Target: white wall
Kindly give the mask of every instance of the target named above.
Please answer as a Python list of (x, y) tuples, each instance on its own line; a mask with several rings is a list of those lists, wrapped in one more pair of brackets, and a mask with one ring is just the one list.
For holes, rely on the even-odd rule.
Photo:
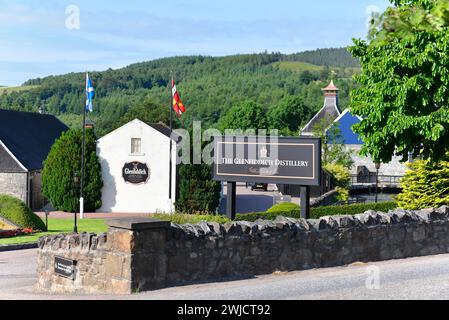
[[(393, 156), (391, 162), (387, 163), (382, 163), (379, 170), (379, 175), (398, 176), (404, 176), (406, 169), (406, 163), (401, 163), (402, 157)], [(351, 169), (351, 174), (356, 175), (357, 173), (357, 166), (365, 166), (372, 172), (376, 172), (375, 165), (372, 159), (368, 157), (361, 156), (359, 153), (361, 149), (361, 145), (346, 145), (347, 149), (353, 150), (352, 158), (355, 163)]]
[[(97, 151), (102, 168), (102, 173), (104, 185), (102, 191), (102, 206), (98, 212), (149, 213), (161, 212), (168, 213), (174, 210), (174, 206), (176, 191), (176, 143), (173, 142), (172, 155), (173, 159), (172, 174), (172, 199), (171, 204), (169, 198), (169, 138), (143, 122), (135, 119), (98, 140)], [(145, 163), (149, 166), (150, 176), (147, 183), (138, 185), (126, 183), (121, 175), (124, 164), (133, 161)], [(142, 155), (131, 155), (131, 138), (141, 138)]]

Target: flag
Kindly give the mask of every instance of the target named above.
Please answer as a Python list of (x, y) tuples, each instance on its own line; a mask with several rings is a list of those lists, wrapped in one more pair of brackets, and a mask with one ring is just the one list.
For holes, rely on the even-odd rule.
[(173, 104), (173, 108), (176, 113), (179, 117), (186, 111), (185, 107), (182, 102), (177, 91), (177, 89), (174, 81), (172, 78), (172, 92)]
[(86, 73), (86, 111), (93, 112), (93, 99), (95, 94), (94, 93), (94, 89), (92, 85), (91, 81), (88, 75), (88, 73)]

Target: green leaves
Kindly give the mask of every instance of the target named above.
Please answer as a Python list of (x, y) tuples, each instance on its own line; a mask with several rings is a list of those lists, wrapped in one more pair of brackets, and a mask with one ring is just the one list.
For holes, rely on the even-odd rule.
[(194, 213), (214, 213), (219, 204), (220, 199), (221, 183), (217, 181), (213, 181), (211, 175), (211, 167), (205, 164), (190, 165), (182, 164), (181, 163), (179, 171), (180, 182), (179, 187), (179, 197), (175, 205), (177, 212), (193, 214)]
[(448, 19), (438, 29), (435, 25), (436, 21), (447, 14), (448, 1), (408, 0), (410, 1), (394, 1), (397, 7), (388, 9), (382, 16), (382, 25), (369, 44), (361, 40), (354, 40), (354, 46), (349, 49), (362, 63), (362, 73), (355, 79), (361, 86), (351, 93), (351, 106), (354, 113), (364, 118), (362, 122), (354, 127), (355, 132), (360, 134), (364, 142), (362, 153), (373, 156), (384, 162), (389, 162), (396, 151), (406, 161), (408, 152), (413, 152), (436, 161), (442, 158), (449, 145), (449, 118), (443, 115), (449, 104), (448, 88), (449, 84), (449, 52)]
[(418, 160), (410, 164), (405, 176), (402, 180), (401, 184), (403, 191), (397, 197), (398, 205), (402, 208), (412, 210), (433, 207), (437, 207), (449, 204), (449, 162), (445, 160), (433, 163), (429, 161)]
[[(44, 162), (44, 167), (42, 173), (43, 193), (57, 209), (69, 212), (75, 212), (79, 206), (79, 186), (75, 184), (74, 179), (75, 172), (80, 175), (81, 169), (82, 130), (69, 130), (63, 134), (53, 145), (47, 158)], [(93, 130), (86, 130), (86, 153), (84, 195), (86, 212), (93, 211), (101, 207), (101, 189), (103, 185), (101, 167), (96, 152), (96, 139)]]

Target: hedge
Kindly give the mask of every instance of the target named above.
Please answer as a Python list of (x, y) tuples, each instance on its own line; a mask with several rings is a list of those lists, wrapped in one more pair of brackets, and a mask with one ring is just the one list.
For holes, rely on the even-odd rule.
[[(396, 202), (390, 202), (375, 203), (361, 204), (356, 204), (337, 206), (327, 206), (312, 208), (310, 210), (311, 219), (317, 219), (324, 216), (341, 215), (353, 215), (363, 213), (366, 211), (371, 210), (386, 212), (396, 208), (397, 206)], [(272, 220), (276, 219), (277, 216), (282, 216), (296, 218), (300, 218), (300, 208), (297, 204), (295, 209), (290, 208), (286, 210), (273, 210), (275, 207), (266, 212), (259, 212), (244, 214), (236, 214), (236, 220), (253, 222), (259, 219)]]
[(221, 224), (232, 221), (225, 216), (221, 215), (211, 215), (189, 214), (171, 214), (173, 215), (165, 214), (155, 214), (150, 216), (151, 218), (158, 219), (164, 221), (169, 221), (178, 224), (188, 224), (186, 223), (194, 224), (202, 221), (211, 222), (217, 222)]
[(0, 195), (0, 216), (1, 216), (22, 228), (30, 228), (36, 231), (45, 231), (45, 225), (43, 221), (36, 215), (33, 212), (25, 203), (18, 199), (11, 196), (4, 195)]
[[(373, 210), (385, 212), (396, 208), (397, 206), (395, 202), (385, 202), (381, 203), (357, 204), (338, 206), (332, 206), (311, 208), (311, 217), (316, 219), (323, 216), (338, 215), (355, 215), (369, 210)], [(272, 207), (266, 212), (262, 212), (243, 214), (236, 214), (236, 221), (246, 221), (253, 222), (259, 219), (271, 220), (275, 220), (277, 216), (281, 215), (287, 217), (300, 218), (300, 209), (299, 205), (292, 203), (282, 203)], [(232, 221), (225, 216), (221, 215), (182, 214), (172, 214), (174, 215), (162, 214), (154, 214), (149, 216), (153, 218), (178, 224), (194, 224), (202, 221), (211, 222), (217, 222), (221, 224)]]

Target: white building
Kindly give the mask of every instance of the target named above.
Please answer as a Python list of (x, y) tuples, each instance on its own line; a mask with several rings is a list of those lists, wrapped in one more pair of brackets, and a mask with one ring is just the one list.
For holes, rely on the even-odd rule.
[(172, 176), (171, 201), (169, 195), (170, 130), (162, 124), (148, 124), (136, 119), (98, 139), (97, 153), (100, 160), (104, 185), (102, 191), (102, 207), (97, 211), (101, 212), (128, 213), (154, 213), (158, 212), (169, 213), (174, 211), (174, 204), (176, 200), (177, 171), (176, 160), (176, 141), (172, 140)]

